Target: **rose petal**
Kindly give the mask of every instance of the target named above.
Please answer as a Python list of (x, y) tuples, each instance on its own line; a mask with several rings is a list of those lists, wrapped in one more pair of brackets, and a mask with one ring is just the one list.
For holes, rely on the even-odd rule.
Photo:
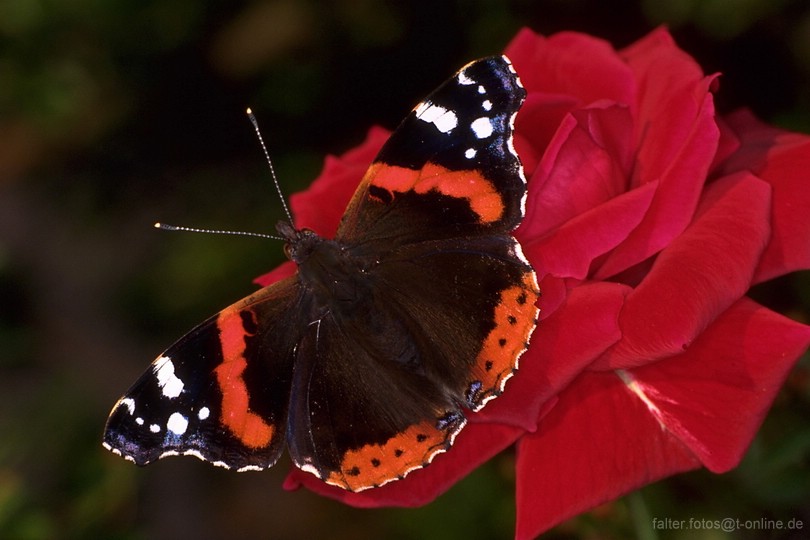
[(634, 390), (647, 400), (650, 413), (657, 418), (661, 426), (676, 436), (697, 455), (706, 467), (717, 473), (726, 472), (737, 465), (761, 424), (774, 398), (794, 363), (810, 344), (810, 327), (795, 322), (769, 310), (744, 297), (735, 304), (700, 336), (686, 353), (670, 359), (632, 370), (626, 375)]
[(608, 278), (642, 261), (668, 245), (690, 222), (718, 145), (719, 131), (715, 122), (713, 100), (709, 90), (714, 78), (704, 77), (694, 60), (676, 47), (666, 32), (658, 31), (623, 52), (634, 72), (640, 87), (644, 89), (633, 109), (637, 138), (640, 142), (633, 171), (632, 186), (659, 179), (661, 184), (646, 219), (606, 260), (593, 276), (598, 279)]
[(389, 506), (412, 507), (428, 504), (473, 470), (512, 444), (524, 432), (520, 428), (494, 424), (483, 424), (469, 423), (456, 438), (454, 445), (448, 453), (438, 455), (428, 467), (411, 472), (404, 479), (395, 481), (376, 488), (354, 493), (326, 484), (313, 475), (294, 468), (289, 473), (283, 487), (287, 490), (293, 490), (303, 486), (314, 492), (356, 507), (374, 507)]
[(566, 300), (570, 290), (575, 286), (569, 286), (568, 281), (546, 273), (539, 281), (539, 286), (541, 293), (541, 297), (538, 303), (540, 310), (539, 319), (541, 321), (553, 314)]
[(253, 282), (263, 287), (264, 287), (281, 280), (294, 274), (297, 270), (297, 265), (291, 261), (286, 261), (271, 271), (254, 279)]
[(650, 156), (651, 170), (641, 172), (653, 178), (659, 177), (680, 152), (680, 142), (686, 139), (693, 130), (694, 120), (703, 107), (711, 85), (716, 77), (705, 77), (701, 68), (693, 58), (678, 47), (666, 29), (659, 28), (618, 53), (625, 60), (632, 71), (635, 83), (641, 89), (636, 100), (630, 104), (634, 118), (642, 120), (636, 127), (640, 148), (640, 156)]
[(593, 369), (614, 369), (638, 366), (680, 353), (717, 317), (747, 292), (755, 269), (769, 236), (770, 188), (763, 182), (745, 172), (716, 181), (708, 188), (694, 224), (661, 253), (647, 276), (628, 298), (620, 319), (624, 338), (595, 365)]
[(729, 170), (725, 168), (728, 164), (731, 157), (735, 155), (740, 148), (741, 142), (735, 131), (729, 125), (724, 119), (718, 117), (717, 122), (720, 133), (717, 151), (710, 169), (710, 178), (719, 177), (735, 172), (739, 172), (739, 169)]
[(810, 208), (810, 190), (808, 186), (808, 172), (810, 168), (810, 137), (781, 130), (762, 124), (747, 111), (740, 111), (727, 118), (727, 122), (741, 139), (741, 146), (725, 166), (727, 171), (749, 170), (773, 186), (772, 228), (773, 232), (770, 242), (763, 256), (754, 278), (755, 284), (793, 271), (810, 268), (810, 220), (807, 213)]
[[(584, 106), (600, 100), (608, 100), (618, 103), (632, 103), (635, 90), (630, 71), (617, 55), (612, 46), (605, 41), (579, 33), (564, 32), (548, 37), (541, 36), (528, 29), (522, 29), (506, 48), (505, 53), (512, 61), (524, 85), (531, 92), (577, 97)], [(583, 70), (583, 59), (587, 59), (588, 68)]]
[(626, 180), (629, 173), (632, 144), (632, 121), (626, 108), (614, 107), (584, 109), (566, 117), (563, 121), (533, 174), (527, 201), (527, 211), (522, 227), (527, 236), (539, 237), (580, 214), (609, 200), (627, 189)]
[(646, 484), (674, 473), (696, 468), (701, 464), (675, 437), (660, 428), (658, 423), (648, 412), (645, 404), (634, 397), (614, 373), (589, 373), (581, 376), (560, 394), (558, 403), (543, 419), (537, 432), (524, 436), (518, 444), (517, 463), (517, 512), (516, 539), (533, 538), (563, 520)]
[(515, 124), (515, 146), (524, 167), (526, 177), (531, 178), (540, 160), (566, 114), (572, 110), (577, 103), (575, 99), (569, 96), (554, 96), (534, 92), (528, 94), (523, 105), (518, 113)]
[(518, 426), (528, 431), (535, 431), (542, 407), (561, 390), (567, 386), (574, 377), (620, 339), (621, 333), (618, 324), (618, 317), (626, 296), (630, 291), (629, 287), (614, 283), (591, 283), (572, 289), (565, 303), (535, 329), (529, 348), (520, 359), (520, 369), (517, 375), (509, 381), (503, 395), (489, 404), (479, 413), (474, 416), (476, 421), (488, 421)]
[[(549, 234), (536, 241), (524, 241), (521, 237), (524, 253), (535, 268), (554, 275), (564, 277), (572, 277), (583, 280), (588, 276), (594, 259), (603, 255), (614, 248), (626, 239), (629, 233), (636, 228), (646, 214), (657, 188), (657, 182), (651, 182), (634, 190), (618, 196), (572, 219)], [(526, 224), (526, 228), (531, 230), (531, 224)]]
[(606, 373), (598, 377), (583, 375), (561, 394), (559, 402), (545, 417), (536, 433), (523, 437), (518, 447), (518, 513), (517, 538), (530, 538), (571, 516), (665, 476), (700, 465), (695, 456), (714, 472), (723, 472), (738, 464), (793, 363), (810, 344), (810, 328), (771, 312), (745, 298), (731, 308), (707, 330), (686, 354), (620, 374), (620, 379)]

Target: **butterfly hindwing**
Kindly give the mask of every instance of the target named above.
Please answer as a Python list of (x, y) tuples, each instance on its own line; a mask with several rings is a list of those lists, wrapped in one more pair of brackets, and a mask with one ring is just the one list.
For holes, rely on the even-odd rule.
[(489, 400), (500, 395), (506, 382), (517, 369), (519, 357), (527, 347), (538, 313), (535, 304), (539, 295), (535, 276), (530, 266), (521, 259), (517, 242), (510, 236), (489, 236), (480, 238), (463, 238), (443, 242), (437, 246), (416, 244), (399, 249), (398, 258), (380, 265), (381, 281), (390, 292), (390, 302), (398, 307), (404, 320), (417, 320), (421, 323), (411, 328), (412, 340), (420, 345), (420, 358), (436, 379), (452, 392), (453, 397), (470, 409), (479, 410)]
[(327, 482), (354, 491), (380, 485), (403, 476), (410, 470), (424, 466), (435, 454), (445, 451), (464, 422), (457, 403), (417, 363), (416, 351), (409, 341), (410, 335), (393, 312), (383, 308), (367, 315), (347, 319), (329, 313), (311, 327), (300, 343), (291, 399), (288, 444), (294, 463), (301, 468), (314, 473)]

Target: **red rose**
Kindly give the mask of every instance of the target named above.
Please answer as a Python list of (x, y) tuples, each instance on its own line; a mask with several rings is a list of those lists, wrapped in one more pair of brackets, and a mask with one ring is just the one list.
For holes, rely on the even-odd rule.
[[(709, 76), (661, 30), (618, 52), (601, 40), (568, 32), (544, 38), (524, 29), (506, 49), (529, 94), (516, 122), (516, 146), (530, 179), (527, 215), (517, 234), (540, 279), (542, 320), (521, 363), (521, 372), (508, 385), (505, 394), (471, 417), (452, 449), (426, 468), (380, 488), (352, 494), (327, 485), (309, 474), (293, 469), (285, 487), (303, 486), (355, 506), (411, 506), (427, 503), (494, 454), (517, 442), (517, 538), (531, 538), (564, 519), (668, 475), (703, 466), (716, 473), (737, 466), (792, 365), (810, 344), (810, 328), (766, 309), (745, 296), (752, 284), (810, 266), (810, 190), (804, 186), (810, 166), (810, 138), (762, 125), (746, 111), (721, 119), (715, 116), (712, 95), (717, 76)], [(356, 185), (388, 134), (375, 128), (361, 146), (340, 158), (328, 158), (324, 171), (308, 191), (291, 198), (297, 225), (331, 236)], [(259, 279), (264, 285), (293, 270), (290, 263)]]

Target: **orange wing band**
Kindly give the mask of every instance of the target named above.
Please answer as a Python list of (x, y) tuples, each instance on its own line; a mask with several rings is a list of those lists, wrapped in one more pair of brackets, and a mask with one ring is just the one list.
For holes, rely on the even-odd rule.
[(538, 311), (535, 304), (539, 296), (534, 274), (528, 271), (524, 276), (523, 283), (505, 290), (501, 292), (499, 302), (495, 310), (495, 327), (488, 335), (478, 356), (476, 364), (484, 369), (478, 369), (476, 377), (484, 384), (485, 388), (494, 389), (496, 394), (500, 392), (505, 379), (509, 378), (516, 367), (516, 360), (527, 347), (528, 341), (535, 327)]
[(255, 315), (252, 311), (235, 309), (231, 306), (220, 313), (217, 320), (224, 362), (215, 368), (216, 377), (222, 394), (221, 423), (245, 445), (251, 448), (264, 448), (271, 442), (274, 432), (274, 427), (268, 424), (258, 415), (249, 410), (249, 395), (242, 375), (247, 365), (245, 354), (246, 347), (245, 338), (250, 335), (242, 323), (242, 313), (245, 312), (255, 319)]
[(339, 471), (332, 472), (325, 482), (352, 491), (358, 491), (383, 484), (403, 477), (412, 470), (422, 468), (432, 460), (434, 456), (447, 450), (451, 442), (453, 432), (448, 432), (437, 429), (432, 422), (426, 422), (411, 427), (380, 445), (370, 444), (358, 449), (347, 452), (343, 459)]
[(413, 191), (419, 195), (434, 191), (451, 197), (467, 199), (471, 208), (483, 223), (492, 223), (502, 219), (505, 209), (504, 201), (492, 183), (477, 171), (453, 171), (429, 162), (421, 169), (415, 170), (379, 162), (373, 164), (366, 174), (365, 181), (373, 185), (387, 190), (392, 194)]

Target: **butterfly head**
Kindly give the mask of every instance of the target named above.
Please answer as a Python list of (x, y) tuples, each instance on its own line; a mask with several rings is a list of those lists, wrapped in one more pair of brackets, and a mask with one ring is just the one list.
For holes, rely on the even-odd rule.
[(297, 229), (288, 221), (282, 220), (276, 224), (276, 229), (285, 242), (284, 252), (288, 259), (300, 265), (303, 261), (307, 259), (317, 245), (323, 242), (323, 239), (310, 229), (305, 228)]

